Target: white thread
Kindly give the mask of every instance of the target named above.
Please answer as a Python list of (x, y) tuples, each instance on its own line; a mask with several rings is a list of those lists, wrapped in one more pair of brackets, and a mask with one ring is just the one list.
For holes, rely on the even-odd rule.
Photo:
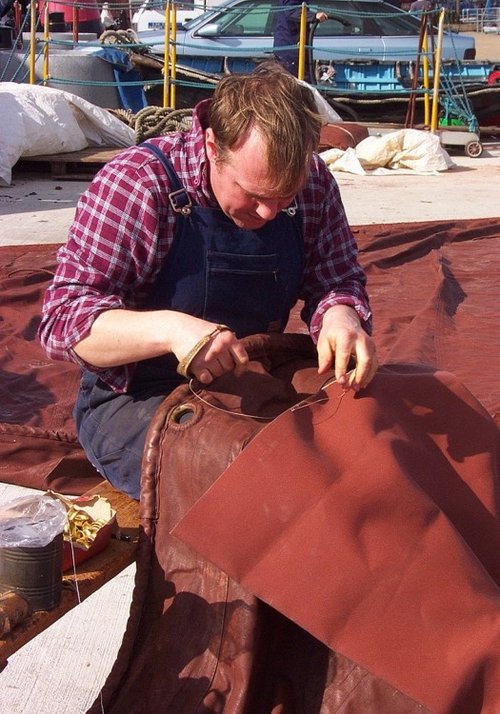
[(216, 410), (226, 413), (245, 418), (250, 418), (265, 421), (271, 421), (276, 417), (266, 417), (257, 415), (253, 415), (235, 411), (228, 409), (212, 404), (205, 399), (198, 393), (194, 389), (192, 385), (194, 379), (190, 379), (188, 384), (190, 390), (195, 397), (204, 404), (209, 407)]
[[(213, 409), (236, 416), (264, 421), (272, 421), (277, 417), (266, 417), (257, 415), (253, 415), (235, 411), (221, 407), (211, 403), (202, 397), (193, 387), (193, 378), (191, 378), (188, 383), (189, 388), (192, 394), (200, 401), (207, 406)], [(328, 396), (312, 400), (306, 399), (283, 411), (288, 411), (292, 412), (309, 406), (313, 404), (324, 402), (329, 400)], [(323, 383), (318, 390), (319, 391), (326, 388), (337, 381), (335, 377), (333, 377)], [(355, 370), (352, 370), (346, 374), (349, 376), (353, 374)], [(344, 391), (340, 396), (339, 399), (341, 399), (345, 393)]]
[(73, 541), (71, 535), (70, 529), (68, 529), (69, 540), (72, 560), (72, 564), (74, 579), (74, 584), (78, 602), (79, 605), (82, 602), (79, 589), (76, 568), (76, 564), (74, 546)]
[[(78, 604), (81, 604), (82, 602), (79, 589), (77, 574), (76, 569), (76, 563), (74, 546), (73, 541), (71, 537), (70, 529), (68, 529), (70, 548), (72, 560), (72, 564), (74, 579), (75, 590), (76, 592)], [(103, 702), (102, 687), (99, 693), (99, 697), (101, 708), (101, 713), (105, 714), (104, 706)]]

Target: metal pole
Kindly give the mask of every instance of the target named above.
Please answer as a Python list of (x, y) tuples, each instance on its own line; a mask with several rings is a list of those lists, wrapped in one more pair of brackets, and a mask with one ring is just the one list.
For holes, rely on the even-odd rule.
[(78, 45), (79, 37), (79, 10), (78, 6), (74, 3), (72, 11), (73, 28), (72, 32), (73, 36), (73, 43)]
[(21, 31), (22, 19), (22, 13), (21, 6), (18, 0), (15, 0), (13, 7), (14, 7), (15, 34), (17, 39), (17, 43), (16, 45), (18, 49), (22, 49), (22, 35)]
[(164, 44), (164, 72), (163, 95), (163, 107), (167, 107), (169, 105), (170, 83), (169, 57), (170, 57), (169, 47), (170, 29), (170, 0), (167, 0), (165, 8), (165, 21)]
[(36, 37), (36, 0), (31, 0), (30, 5), (30, 73), (29, 71), (30, 81), (29, 79), (30, 84), (36, 84), (35, 65), (35, 59)]
[(307, 42), (307, 6), (304, 1), (301, 8), (300, 25), (299, 39), (298, 58), (298, 80), (304, 80), (305, 72), (306, 40)]
[(49, 15), (49, 5), (47, 1), (44, 8), (44, 35), (43, 58), (43, 84), (46, 86), (49, 75), (49, 42), (50, 38), (49, 33), (49, 26), (50, 22)]
[(172, 39), (170, 56), (171, 58), (171, 74), (170, 97), (170, 102), (169, 106), (175, 110), (176, 104), (176, 87), (175, 83), (176, 75), (176, 30), (177, 26), (176, 13), (176, 5), (174, 0), (172, 7), (171, 34)]
[[(423, 86), (425, 91), (424, 98), (424, 122), (425, 126), (430, 126), (430, 108), (429, 85), (429, 69), (428, 46), (428, 39), (427, 28), (423, 40)], [(428, 25), (426, 20), (426, 29)]]
[(444, 18), (445, 10), (441, 10), (439, 18), (436, 52), (436, 59), (434, 69), (433, 97), (431, 123), (431, 131), (436, 132), (438, 125), (439, 92), (442, 49)]

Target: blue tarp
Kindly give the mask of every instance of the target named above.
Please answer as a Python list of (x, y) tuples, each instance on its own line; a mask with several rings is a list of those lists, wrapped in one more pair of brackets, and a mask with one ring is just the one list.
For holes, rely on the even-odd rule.
[(95, 55), (112, 65), (113, 71), (122, 108), (131, 110), (134, 114), (148, 105), (142, 85), (131, 84), (142, 80), (138, 71), (134, 69), (131, 59), (127, 52), (119, 49), (108, 47), (104, 47), (95, 52)]

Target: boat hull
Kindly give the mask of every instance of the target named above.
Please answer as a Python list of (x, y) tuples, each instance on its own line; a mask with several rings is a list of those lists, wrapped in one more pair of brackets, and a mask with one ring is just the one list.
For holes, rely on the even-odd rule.
[[(412, 124), (421, 124), (425, 122), (425, 103), (424, 94), (420, 89), (413, 93), (410, 88), (402, 86), (391, 91), (371, 90), (360, 91), (339, 87), (323, 86), (317, 83), (317, 88), (325, 98), (343, 119), (349, 121), (391, 123), (405, 123), (411, 97), (414, 93), (415, 109)], [(465, 107), (471, 121), (476, 120), (479, 127), (500, 128), (500, 84), (488, 85), (486, 79), (480, 81), (469, 81), (455, 88), (459, 96), (457, 100), (462, 108)], [(211, 74), (194, 68), (176, 65), (176, 108), (191, 108), (199, 101), (212, 95), (218, 80), (224, 75)], [(147, 92), (148, 103), (162, 105), (163, 87), (152, 84)], [(433, 97), (429, 94), (429, 104)]]
[[(405, 123), (411, 96), (411, 92), (404, 92), (381, 94), (375, 97), (366, 92), (344, 94), (340, 91), (321, 92), (331, 105), (344, 120)], [(482, 84), (466, 87), (465, 96), (469, 102), (472, 118), (476, 119), (479, 127), (500, 127), (500, 86), (490, 86)], [(415, 95), (415, 111), (412, 123), (425, 123), (425, 101), (423, 95)]]

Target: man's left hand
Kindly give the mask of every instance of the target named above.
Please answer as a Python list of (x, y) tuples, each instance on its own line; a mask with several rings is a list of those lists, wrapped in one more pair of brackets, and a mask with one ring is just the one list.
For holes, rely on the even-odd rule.
[[(323, 317), (322, 327), (319, 336), (317, 345), (319, 374), (325, 373), (335, 365), (335, 373), (336, 381), (346, 389), (351, 389), (358, 391), (366, 387), (375, 375), (378, 367), (378, 363), (374, 341), (363, 329), (359, 318), (356, 312), (352, 307), (345, 305), (335, 305), (326, 311)], [(356, 364), (354, 370), (351, 374), (347, 373), (349, 362), (352, 356)]]

